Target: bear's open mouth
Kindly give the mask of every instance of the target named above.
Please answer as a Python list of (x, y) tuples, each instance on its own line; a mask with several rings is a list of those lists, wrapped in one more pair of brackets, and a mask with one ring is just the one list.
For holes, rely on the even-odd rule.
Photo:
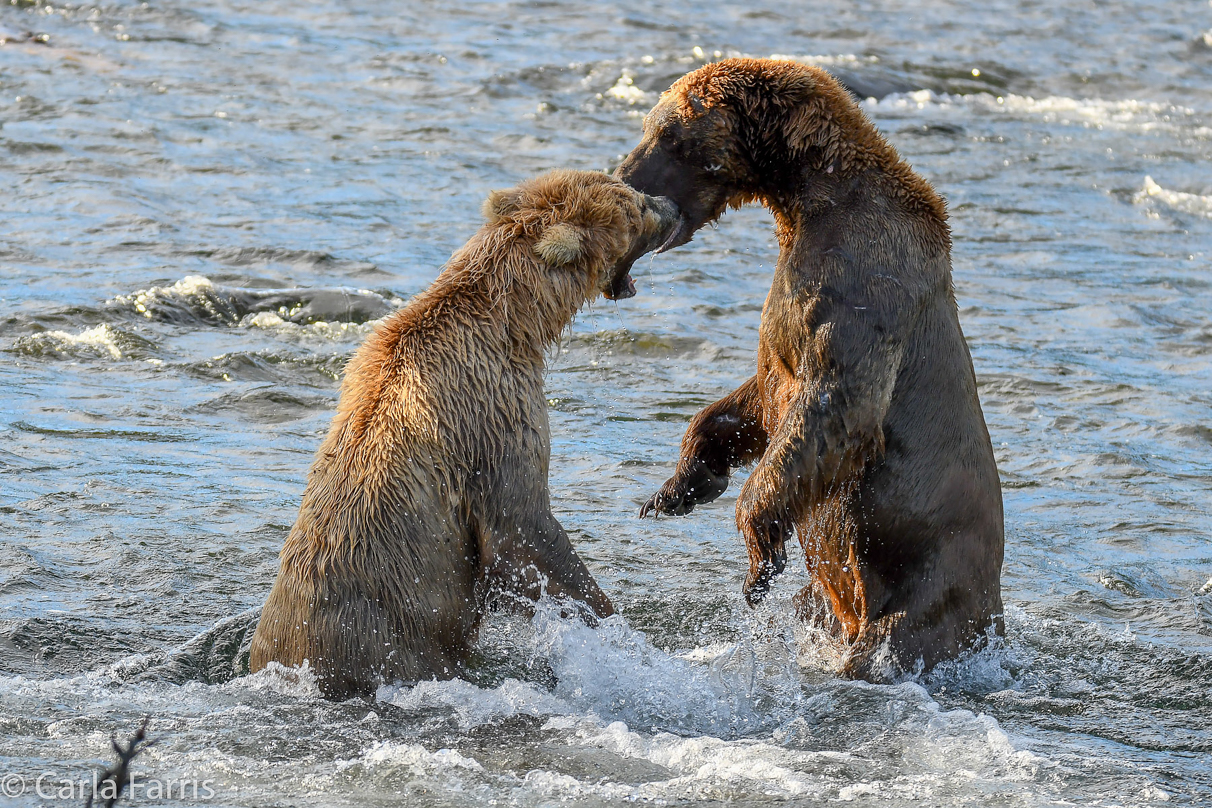
[[(618, 262), (611, 273), (609, 282), (603, 292), (604, 297), (611, 300), (621, 300), (633, 297), (636, 293), (635, 283), (630, 274), (630, 269), (641, 256), (654, 250), (660, 252), (675, 246), (674, 242), (690, 229), (685, 216), (674, 202), (668, 198), (645, 196), (646, 217), (656, 213), (658, 225), (649, 232), (646, 240), (637, 241), (630, 253)], [(648, 224), (651, 228), (652, 219), (648, 218)]]

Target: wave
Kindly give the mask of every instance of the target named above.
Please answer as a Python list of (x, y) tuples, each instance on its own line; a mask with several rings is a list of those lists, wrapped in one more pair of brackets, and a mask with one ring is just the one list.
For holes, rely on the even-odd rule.
[(303, 396), (286, 392), (276, 384), (255, 389), (226, 393), (191, 407), (186, 411), (210, 414), (219, 414), (230, 412), (259, 423), (283, 423), (303, 418), (316, 413), (331, 414), (334, 402), (331, 396)]
[(1167, 103), (1135, 100), (1108, 100), (1096, 98), (1081, 99), (1062, 96), (1048, 96), (1040, 98), (1009, 93), (999, 94), (980, 92), (968, 94), (938, 93), (930, 89), (921, 89), (910, 92), (894, 93), (878, 99), (865, 99), (863, 107), (873, 115), (922, 111), (939, 112), (960, 106), (992, 113), (1030, 117), (1065, 126), (1081, 126), (1087, 128), (1109, 128), (1140, 132), (1183, 126), (1188, 132), (1191, 121), (1196, 118), (1196, 110)]
[[(179, 683), (191, 681), (210, 683), (222, 683), (249, 673), (249, 659), (252, 637), (260, 618), (261, 606), (221, 620), (180, 647), (166, 653), (136, 655), (119, 661), (108, 670), (119, 681), (158, 680)], [(315, 684), (308, 671), (296, 675)]]
[(569, 335), (561, 349), (562, 354), (577, 351), (588, 351), (605, 355), (693, 357), (709, 360), (719, 357), (723, 351), (719, 346), (707, 339), (625, 329), (612, 329), (599, 331), (574, 333)]
[(155, 358), (155, 347), (153, 343), (141, 337), (108, 324), (101, 324), (74, 334), (59, 330), (46, 331), (17, 338), (13, 348), (19, 353), (33, 357), (67, 359), (140, 359), (156, 364), (161, 361)]
[(265, 267), (274, 264), (346, 274), (369, 274), (379, 271), (373, 263), (339, 258), (325, 252), (310, 250), (295, 250), (267, 247), (228, 247), (215, 249), (191, 250), (183, 254), (193, 257), (206, 259), (233, 266), (246, 266)]
[(295, 384), (302, 383), (331, 390), (333, 383), (339, 381), (348, 357), (345, 353), (320, 353), (310, 350), (303, 353), (288, 353), (274, 350), (230, 352), (199, 361), (169, 365), (170, 369), (179, 370), (196, 378), (217, 381), (269, 382)]

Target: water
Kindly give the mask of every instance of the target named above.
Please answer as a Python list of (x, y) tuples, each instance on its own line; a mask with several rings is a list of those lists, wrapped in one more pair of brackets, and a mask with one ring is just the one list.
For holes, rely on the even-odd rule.
[[(210, 783), (212, 805), (605, 805), (628, 801), (891, 805), (1202, 805), (1212, 803), (1212, 422), (1212, 168), (1212, 6), (1161, 2), (905, 4), (824, 0), (793, 14), (785, 4), (471, 2), (367, 4), (120, 2), (76, 6), (18, 1), (0, 13), (0, 465), (0, 774), (24, 776), (29, 789), (11, 805), (65, 804), (33, 793), (36, 777), (79, 782), (105, 761), (110, 731), (131, 732), (145, 714), (158, 741), (138, 762), (140, 777)], [(466, 680), (381, 690), (375, 702), (325, 703), (307, 675), (138, 677), (167, 651), (264, 600), (314, 452), (331, 416), (342, 364), (381, 315), (429, 284), (443, 260), (475, 230), (484, 194), (551, 167), (610, 168), (639, 138), (639, 117), (676, 76), (728, 53), (789, 55), (833, 70), (866, 96), (866, 111), (951, 204), (957, 292), (1005, 491), (1007, 639), (989, 651), (892, 687), (840, 681), (823, 674), (787, 613), (804, 573), (788, 573), (759, 612), (743, 605), (744, 551), (732, 525), (733, 492), (688, 518), (637, 522), (636, 508), (667, 476), (688, 418), (751, 374), (758, 321), (776, 250), (765, 212), (737, 211), (684, 248), (636, 266), (639, 297), (586, 310), (551, 360), (552, 500), (583, 556), (623, 614), (595, 632), (541, 610), (534, 620), (492, 618)], [(130, 804), (199, 804), (194, 796), (149, 799), (146, 791)]]

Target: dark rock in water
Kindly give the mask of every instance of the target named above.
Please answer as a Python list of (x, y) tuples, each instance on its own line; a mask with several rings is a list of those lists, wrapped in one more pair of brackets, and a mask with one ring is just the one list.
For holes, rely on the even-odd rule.
[(297, 324), (307, 324), (323, 321), (361, 323), (380, 318), (394, 310), (394, 306), (378, 294), (341, 288), (311, 290), (263, 291), (231, 290), (233, 304), (244, 313), (265, 311), (278, 312), (285, 309), (285, 319)]
[(11, 43), (24, 43), (49, 44), (49, 36), (44, 33), (35, 33), (31, 31), (22, 31), (0, 26), (0, 45)]
[(832, 74), (842, 85), (849, 92), (859, 100), (870, 98), (880, 99), (892, 94), (899, 93), (913, 92), (923, 88), (903, 79), (888, 75), (861, 75), (852, 71), (828, 68), (828, 72)]
[(249, 673), (249, 658), (251, 642), (261, 614), (260, 606), (223, 620), (162, 657), (143, 658), (143, 664), (124, 666), (117, 671), (119, 676), (130, 681), (165, 681), (178, 684), (189, 681), (198, 681), (210, 684), (220, 684)]
[[(329, 396), (314, 396), (304, 397), (286, 392), (275, 385), (248, 390), (226, 393), (190, 408), (189, 412), (218, 413), (232, 412), (254, 422), (265, 423), (282, 423), (306, 417), (314, 413), (332, 411), (333, 399)], [(0, 465), (4, 458), (0, 454)]]
[(361, 323), (380, 318), (395, 310), (396, 306), (392, 299), (372, 291), (347, 288), (297, 289), (251, 289), (218, 285), (201, 276), (190, 276), (169, 287), (154, 287), (112, 299), (108, 305), (129, 308), (148, 319), (182, 325), (236, 326), (248, 317), (263, 313), (272, 313), (287, 321), (302, 325), (323, 321)]

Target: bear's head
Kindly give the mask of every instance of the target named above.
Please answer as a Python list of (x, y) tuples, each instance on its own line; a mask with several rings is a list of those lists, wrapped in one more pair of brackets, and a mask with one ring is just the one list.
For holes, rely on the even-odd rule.
[(491, 192), (483, 207), (488, 226), (529, 244), (535, 258), (559, 281), (558, 286), (565, 287), (570, 283), (583, 296), (577, 305), (600, 294), (614, 301), (631, 297), (636, 291), (628, 270), (639, 257), (663, 245), (676, 231), (682, 216), (673, 203), (638, 192), (623, 182), (601, 172), (558, 170), (533, 178), (512, 189)]
[(882, 141), (842, 85), (821, 69), (783, 60), (761, 59), (730, 59), (703, 66), (676, 81), (644, 119), (644, 138), (616, 170), (614, 175), (642, 192), (669, 197), (683, 211), (684, 223), (666, 248), (684, 245), (698, 228), (722, 215), (730, 204), (736, 206), (758, 198), (771, 205), (779, 196), (799, 194), (810, 172), (832, 172), (831, 162), (841, 160), (839, 167), (852, 155), (843, 152), (853, 144), (847, 138), (859, 138), (859, 146), (877, 148)]

